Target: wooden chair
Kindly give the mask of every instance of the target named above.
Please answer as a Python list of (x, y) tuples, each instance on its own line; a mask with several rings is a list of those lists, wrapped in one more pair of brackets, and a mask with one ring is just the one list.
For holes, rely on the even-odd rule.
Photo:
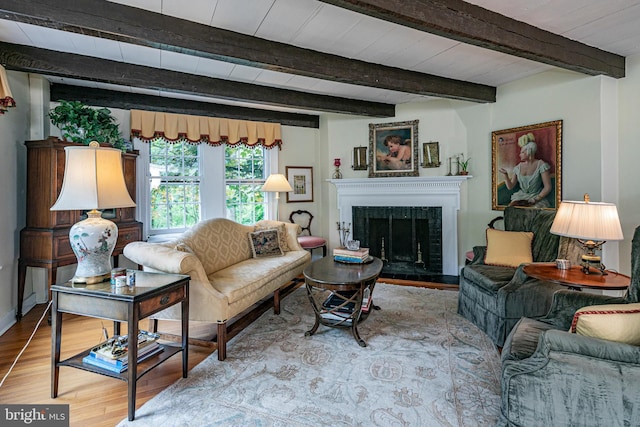
[(298, 241), (302, 247), (312, 253), (314, 249), (322, 248), (324, 258), (327, 254), (327, 243), (326, 239), (317, 236), (313, 236), (310, 229), (311, 223), (314, 217), (309, 211), (303, 210), (292, 211), (289, 217), (291, 223), (297, 224), (301, 227), (302, 231), (298, 237)]

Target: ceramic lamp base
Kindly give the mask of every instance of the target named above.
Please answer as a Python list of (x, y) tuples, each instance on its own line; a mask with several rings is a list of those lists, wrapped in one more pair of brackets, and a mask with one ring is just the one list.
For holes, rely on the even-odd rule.
[(110, 280), (111, 270), (111, 258), (118, 236), (118, 230), (116, 224), (101, 217), (101, 211), (93, 210), (88, 213), (88, 218), (73, 225), (70, 230), (69, 236), (72, 249), (77, 258), (78, 262), (75, 274), (71, 281), (75, 283), (97, 283)]

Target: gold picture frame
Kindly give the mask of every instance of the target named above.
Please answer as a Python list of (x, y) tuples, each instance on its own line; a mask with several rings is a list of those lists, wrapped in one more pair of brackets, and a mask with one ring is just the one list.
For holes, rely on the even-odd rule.
[(418, 176), (418, 165), (419, 161), (418, 152), (418, 120), (400, 122), (376, 124), (369, 124), (369, 137), (370, 141), (369, 154), (369, 177), (385, 177)]
[(502, 130), (492, 132), (492, 210), (503, 210), (508, 206), (517, 206), (549, 209), (556, 210), (560, 203), (562, 192), (561, 168), (562, 138), (562, 120), (547, 122)]
[(441, 165), (440, 158), (439, 142), (435, 142), (431, 141), (422, 144), (422, 162), (421, 166), (424, 168), (436, 168)]

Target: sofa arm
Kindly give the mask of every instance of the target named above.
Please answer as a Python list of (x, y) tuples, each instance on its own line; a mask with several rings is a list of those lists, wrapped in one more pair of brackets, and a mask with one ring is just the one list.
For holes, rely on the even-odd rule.
[(304, 250), (300, 245), (298, 241), (298, 236), (301, 232), (301, 228), (300, 225), (293, 223), (285, 223), (285, 227), (287, 232), (287, 243), (291, 251), (300, 251)]
[(162, 244), (143, 242), (131, 242), (125, 246), (123, 253), (131, 261), (139, 265), (163, 272), (177, 274), (187, 274), (191, 271), (203, 268), (199, 259), (192, 253), (180, 251)]
[(637, 346), (580, 335), (573, 333), (557, 330), (550, 330), (543, 333), (536, 351), (548, 356), (550, 352), (556, 352), (579, 355), (590, 358), (590, 363), (598, 359), (608, 361), (640, 365), (640, 353)]
[(615, 304), (624, 303), (624, 299), (620, 297), (613, 297), (605, 295), (585, 292), (578, 292), (571, 290), (559, 290), (554, 294), (550, 309), (542, 320), (555, 326), (560, 329), (565, 330), (569, 330), (574, 315), (577, 310), (585, 306), (609, 304)]
[(487, 247), (485, 246), (475, 246), (472, 248), (473, 252), (473, 260), (469, 263), (472, 264), (484, 264), (484, 261), (486, 253)]

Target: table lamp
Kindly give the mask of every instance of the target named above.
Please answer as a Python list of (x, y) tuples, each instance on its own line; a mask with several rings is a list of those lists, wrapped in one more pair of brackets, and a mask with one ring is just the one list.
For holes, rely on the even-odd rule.
[(85, 283), (90, 284), (110, 280), (111, 268), (111, 256), (117, 240), (118, 232), (116, 224), (101, 217), (101, 209), (132, 207), (136, 204), (131, 198), (126, 187), (121, 160), (121, 150), (99, 146), (98, 142), (93, 142), (88, 146), (65, 146), (65, 168), (61, 192), (51, 210), (89, 210), (87, 218), (73, 225), (69, 233), (70, 245), (78, 261), (76, 272), (71, 281), (75, 283)]
[(280, 174), (271, 174), (267, 179), (263, 186), (261, 190), (264, 192), (275, 192), (276, 200), (276, 220), (279, 220), (279, 192), (286, 192), (293, 191), (293, 189), (284, 175)]
[(595, 254), (595, 250), (599, 249), (608, 240), (622, 240), (623, 236), (616, 206), (611, 203), (591, 202), (588, 194), (584, 194), (584, 201), (562, 201), (555, 216), (550, 232), (554, 234), (577, 239), (586, 251), (582, 256), (582, 270), (584, 274), (590, 274), (590, 266), (597, 268), (601, 274), (606, 275), (606, 268), (601, 262), (601, 257)]

